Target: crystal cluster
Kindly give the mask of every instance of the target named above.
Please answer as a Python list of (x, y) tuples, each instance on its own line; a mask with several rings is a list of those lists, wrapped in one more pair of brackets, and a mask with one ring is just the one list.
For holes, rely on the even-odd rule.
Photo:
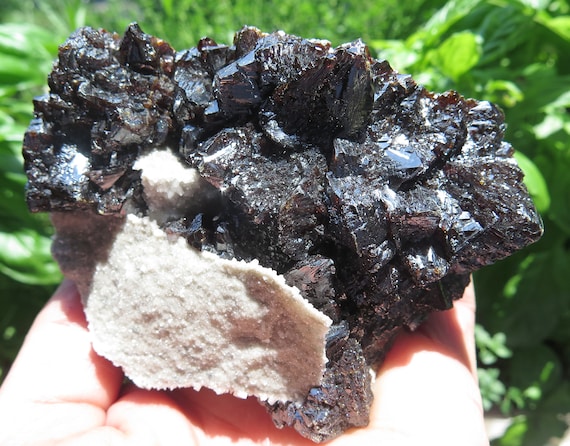
[(290, 425), (314, 441), (330, 440), (352, 426), (367, 425), (371, 400), (369, 368), (379, 366), (396, 334), (405, 328), (415, 329), (431, 311), (448, 309), (462, 294), (472, 271), (494, 262), (537, 240), (542, 232), (541, 221), (524, 186), (509, 143), (503, 141), (503, 113), (493, 104), (464, 98), (455, 92), (434, 94), (392, 69), (387, 61), (373, 59), (361, 40), (332, 48), (328, 41), (304, 39), (279, 32), (266, 34), (248, 26), (238, 32), (231, 47), (204, 37), (195, 48), (176, 52), (168, 43), (146, 34), (134, 23), (123, 36), (89, 28), (78, 29), (61, 48), (49, 80), (50, 93), (35, 100), (35, 115), (24, 141), (25, 166), (28, 176), (27, 199), (31, 211), (84, 213), (113, 222), (129, 213), (145, 217), (151, 213), (137, 160), (160, 147), (169, 147), (180, 161), (197, 172), (200, 193), (174, 212), (162, 211), (159, 226), (171, 237), (183, 237), (191, 247), (226, 259), (255, 260), (279, 274), (316, 308), (332, 320), (326, 343), (327, 364), (320, 384), (311, 388), (303, 401), (280, 401), (266, 406), (278, 426)]

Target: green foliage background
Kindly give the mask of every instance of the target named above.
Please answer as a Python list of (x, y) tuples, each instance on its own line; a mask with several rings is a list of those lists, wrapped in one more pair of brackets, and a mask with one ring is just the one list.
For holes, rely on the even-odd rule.
[(388, 59), (396, 70), (412, 74), (416, 80), (435, 91), (456, 90), (466, 96), (490, 100), (503, 107), (508, 125), (506, 138), (517, 148), (517, 160), (525, 172), (525, 181), (543, 218), (546, 232), (541, 241), (508, 259), (475, 273), (478, 302), (478, 323), (476, 335), (480, 367), (479, 376), (486, 409), (514, 416), (512, 426), (493, 444), (504, 446), (547, 444), (550, 438), (561, 436), (570, 418), (570, 193), (570, 6), (567, 0), (427, 0), (401, 1), (331, 0), (320, 2), (293, 0), (231, 0), (203, 1), (181, 0), (95, 1), (67, 0), (63, 1), (3, 0), (0, 11), (0, 381), (9, 368), (34, 317), (62, 277), (49, 254), (51, 228), (47, 215), (29, 215), (24, 200), (25, 177), (22, 170), (21, 139), (32, 115), (32, 97), (46, 91), (46, 77), (58, 47), (75, 27), (86, 25), (122, 32), (131, 21), (137, 21), (147, 33), (158, 35), (178, 49), (190, 48), (206, 34), (221, 43), (231, 43), (234, 31), (249, 23), (269, 32), (280, 28), (292, 34), (329, 39), (335, 45), (361, 37), (377, 57)]

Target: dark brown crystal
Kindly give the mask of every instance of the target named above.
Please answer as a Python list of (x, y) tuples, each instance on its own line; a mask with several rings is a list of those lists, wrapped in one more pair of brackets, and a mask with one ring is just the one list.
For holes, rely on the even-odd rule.
[(193, 247), (244, 260), (258, 259), (262, 265), (275, 269), (311, 303), (334, 320), (327, 346), (328, 365), (321, 385), (311, 390), (303, 403), (281, 402), (267, 407), (278, 426), (291, 426), (313, 441), (330, 440), (352, 426), (367, 425), (371, 398), (369, 367), (379, 367), (396, 334), (407, 327), (414, 330), (431, 311), (449, 309), (462, 294), (472, 271), (494, 262), (539, 239), (542, 224), (522, 181), (522, 173), (512, 158), (513, 148), (503, 140), (503, 113), (493, 104), (464, 98), (454, 92), (435, 94), (416, 84), (410, 76), (396, 73), (386, 61), (374, 60), (361, 40), (332, 48), (328, 42), (304, 39), (279, 32), (268, 34), (247, 26), (236, 34), (233, 46), (221, 45), (205, 37), (196, 48), (178, 52), (158, 38), (147, 35), (134, 23), (123, 36), (89, 28), (78, 29), (61, 48), (49, 80), (50, 93), (35, 100), (35, 116), (26, 134), (23, 151), (28, 178), (27, 199), (30, 210), (51, 212), (87, 210), (104, 215), (125, 213), (127, 208), (142, 214), (146, 212), (139, 171), (133, 167), (137, 158), (158, 146), (170, 146), (185, 163), (197, 169), (208, 190), (200, 205), (189, 207), (184, 217), (162, 224), (166, 233), (184, 236)]

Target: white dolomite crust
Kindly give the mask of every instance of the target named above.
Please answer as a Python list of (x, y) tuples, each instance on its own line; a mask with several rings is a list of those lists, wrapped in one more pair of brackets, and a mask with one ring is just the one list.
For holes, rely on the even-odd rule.
[(145, 201), (153, 206), (149, 208), (149, 216), (161, 223), (171, 219), (175, 219), (183, 216), (183, 212), (187, 210), (190, 203), (196, 200), (202, 184), (200, 176), (196, 170), (183, 165), (175, 155), (169, 149), (156, 149), (140, 157), (132, 167), (136, 170), (141, 170), (141, 180), (143, 187)]
[(219, 393), (230, 392), (242, 398), (252, 394), (267, 402), (300, 400), (312, 386), (319, 384), (326, 361), (324, 339), (332, 321), (304, 300), (297, 289), (286, 284), (282, 276), (253, 262), (220, 259), (216, 255), (191, 249), (182, 237), (171, 241), (153, 220), (128, 214), (122, 230), (117, 233), (107, 259), (96, 266), (89, 296), (85, 300), (85, 310), (96, 351), (118, 365), (133, 382), (143, 388), (171, 389), (179, 387), (210, 388)]
[(149, 216), (142, 217), (135, 214), (111, 217), (98, 215), (88, 211), (51, 214), (57, 231), (52, 250), (65, 275), (76, 281), (82, 297), (95, 351), (119, 366), (134, 383), (143, 388), (168, 389), (183, 387), (208, 387), (219, 393), (232, 393), (240, 397), (252, 395), (269, 402), (302, 400), (312, 386), (320, 384), (327, 359), (325, 353), (326, 336), (332, 321), (302, 298), (298, 289), (287, 285), (283, 277), (257, 263), (223, 259), (212, 253), (199, 251), (189, 245), (184, 238), (162, 231), (160, 224), (174, 217), (194, 199), (197, 203), (211, 192), (191, 168), (187, 167), (167, 149), (158, 148), (138, 159), (134, 167), (141, 172), (141, 181)]

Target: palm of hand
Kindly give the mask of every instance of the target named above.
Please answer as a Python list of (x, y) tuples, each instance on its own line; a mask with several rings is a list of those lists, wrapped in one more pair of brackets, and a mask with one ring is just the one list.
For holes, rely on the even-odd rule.
[[(248, 444), (295, 445), (312, 444), (292, 430), (275, 428), (264, 408), (253, 399), (240, 400), (229, 395), (216, 395), (208, 390), (181, 389), (169, 392), (149, 391), (123, 385), (123, 373), (91, 350), (85, 320), (77, 291), (70, 282), (65, 282), (37, 318), (11, 371), (0, 390), (0, 419), (4, 425), (0, 432), (0, 445), (149, 445)], [(402, 334), (391, 349), (374, 383), (375, 400), (372, 409), (370, 426), (353, 430), (326, 444), (432, 445), (487, 445), (475, 368), (473, 339), (474, 298), (471, 286), (452, 311), (434, 314), (417, 332)]]

